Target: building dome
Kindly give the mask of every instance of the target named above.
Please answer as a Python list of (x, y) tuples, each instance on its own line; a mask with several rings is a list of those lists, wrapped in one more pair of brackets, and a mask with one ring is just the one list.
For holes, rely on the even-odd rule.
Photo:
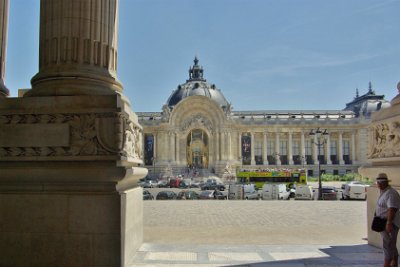
[(356, 88), (356, 96), (352, 102), (346, 104), (346, 108), (343, 110), (349, 110), (354, 112), (357, 117), (363, 116), (369, 118), (373, 112), (390, 107), (390, 102), (384, 99), (384, 95), (376, 95), (374, 90), (372, 90), (372, 85), (370, 81), (368, 92), (365, 94), (360, 96)]
[(192, 96), (205, 96), (217, 103), (220, 107), (224, 109), (229, 106), (229, 104), (220, 90), (213, 84), (208, 83), (203, 77), (203, 68), (198, 65), (198, 60), (196, 56), (194, 60), (194, 64), (189, 70), (189, 78), (185, 83), (178, 86), (176, 90), (173, 91), (167, 102), (167, 107), (172, 108), (185, 98)]

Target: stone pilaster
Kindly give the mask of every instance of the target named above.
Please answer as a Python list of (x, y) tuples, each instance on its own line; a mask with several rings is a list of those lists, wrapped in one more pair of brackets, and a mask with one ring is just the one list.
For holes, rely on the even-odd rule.
[[(391, 181), (390, 185), (394, 188), (400, 191), (400, 93), (391, 101), (391, 107), (372, 114), (371, 119), (371, 123), (369, 127), (369, 140), (368, 145), (369, 149), (368, 154), (368, 163), (359, 168), (359, 173), (365, 178), (375, 181), (375, 177), (380, 173), (386, 173)], [(367, 209), (367, 217), (368, 221), (367, 226), (371, 225), (371, 223), (376, 207), (376, 203), (379, 196), (379, 190), (374, 183), (373, 185), (368, 188)], [(382, 247), (382, 241), (379, 233), (373, 232), (368, 226), (368, 243), (375, 246)], [(399, 82), (398, 87), (399, 93), (400, 91), (400, 84)]]
[(4, 97), (9, 96), (9, 91), (5, 85), (4, 79), (5, 75), (6, 53), (7, 38), (8, 28), (8, 21), (9, 1), (7, 0), (0, 0), (0, 97)]

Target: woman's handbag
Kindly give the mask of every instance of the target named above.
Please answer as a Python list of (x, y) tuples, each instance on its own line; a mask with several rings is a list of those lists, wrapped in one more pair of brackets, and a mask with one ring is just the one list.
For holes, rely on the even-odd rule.
[(372, 230), (376, 232), (381, 232), (385, 230), (387, 219), (385, 218), (381, 218), (377, 216), (374, 216), (371, 227)]

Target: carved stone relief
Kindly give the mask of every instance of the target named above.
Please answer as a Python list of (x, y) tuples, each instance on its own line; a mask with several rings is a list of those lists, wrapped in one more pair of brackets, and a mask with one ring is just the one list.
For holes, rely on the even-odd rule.
[(400, 122), (396, 121), (391, 121), (393, 122), (383, 123), (377, 124), (370, 128), (371, 137), (372, 139), (368, 158), (375, 158), (396, 157), (400, 156)]
[(201, 114), (197, 114), (193, 116), (188, 118), (184, 121), (183, 122), (180, 130), (184, 132), (191, 128), (201, 127), (205, 127), (211, 134), (213, 131), (213, 127), (212, 123), (209, 119), (205, 117)]
[[(41, 146), (29, 145), (29, 141), (20, 142), (25, 145), (18, 146), (12, 145), (7, 145), (7, 135), (11, 139), (10, 133), (3, 130), (3, 140), (0, 144), (0, 157), (52, 157), (75, 156), (91, 156), (120, 155), (140, 160), (142, 159), (143, 153), (141, 143), (142, 129), (136, 125), (124, 115), (121, 113), (92, 113), (90, 114), (24, 114), (0, 115), (0, 129), (14, 128), (23, 125), (28, 129), (37, 127), (38, 124), (43, 125), (50, 129), (53, 127), (66, 124), (69, 127), (63, 127), (69, 130), (68, 145), (58, 146)], [(29, 132), (24, 135), (24, 139), (29, 139)], [(46, 135), (39, 138), (46, 139)], [(14, 140), (8, 144), (16, 143)]]

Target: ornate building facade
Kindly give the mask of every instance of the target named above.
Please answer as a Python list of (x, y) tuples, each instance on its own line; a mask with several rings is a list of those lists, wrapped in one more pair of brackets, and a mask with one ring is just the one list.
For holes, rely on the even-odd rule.
[[(228, 165), (248, 169), (283, 168), (306, 168), (311, 176), (318, 175), (319, 165), (322, 172), (340, 175), (349, 172), (357, 172), (358, 167), (367, 162), (368, 138), (368, 128), (371, 112), (391, 106), (389, 102), (385, 100), (383, 95), (376, 95), (371, 84), (367, 93), (359, 97), (358, 88), (355, 99), (348, 103), (344, 110), (281, 110), (235, 111), (219, 89), (204, 78), (204, 71), (195, 57), (194, 64), (189, 70), (189, 79), (174, 90), (160, 112), (137, 112), (139, 122), (143, 127), (144, 164), (152, 175), (159, 175), (168, 167), (172, 168), (174, 174), (185, 173), (186, 167), (196, 167), (221, 176)], [(315, 145), (316, 140), (310, 137), (309, 132), (319, 129), (328, 131), (326, 143), (319, 147)]]

